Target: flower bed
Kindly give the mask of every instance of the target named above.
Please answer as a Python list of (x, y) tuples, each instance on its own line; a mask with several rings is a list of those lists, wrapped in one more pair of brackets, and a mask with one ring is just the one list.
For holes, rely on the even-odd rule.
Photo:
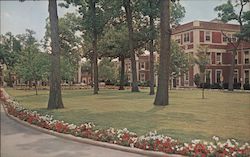
[(9, 99), (5, 104), (6, 109), (9, 114), (29, 123), (43, 128), (66, 134), (71, 134), (71, 135), (95, 140), (124, 146), (133, 147), (141, 149), (146, 150), (158, 151), (171, 154), (178, 154), (188, 156), (199, 156), (203, 157), (207, 156), (222, 157), (226, 156), (245, 157), (250, 156), (250, 147), (248, 143), (241, 145), (234, 139), (228, 139), (225, 143), (221, 143), (218, 137), (213, 136), (213, 142), (209, 142), (198, 140), (193, 140), (189, 143), (181, 143), (178, 141), (167, 136), (157, 134), (157, 132), (151, 132), (146, 135), (138, 137), (135, 133), (128, 131), (126, 128), (121, 130), (112, 128), (100, 130), (96, 129), (94, 123), (86, 123), (79, 125), (65, 123), (64, 121), (55, 120), (51, 115), (41, 115), (35, 111), (31, 111), (24, 108), (18, 103)]

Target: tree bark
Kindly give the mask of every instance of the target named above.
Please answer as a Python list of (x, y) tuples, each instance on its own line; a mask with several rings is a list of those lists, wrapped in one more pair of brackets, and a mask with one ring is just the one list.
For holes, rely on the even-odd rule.
[(51, 39), (52, 53), (50, 57), (51, 57), (51, 62), (50, 81), (50, 89), (48, 105), (47, 109), (55, 109), (64, 108), (63, 101), (62, 103), (61, 88), (61, 82), (60, 63), (60, 48), (59, 41), (58, 24), (57, 5), (57, 4), (56, 0), (49, 0), (49, 14), (51, 33)]
[(10, 87), (13, 87), (12, 77), (11, 74), (10, 70), (8, 74), (9, 78), (9, 79), (7, 83), (9, 84), (6, 84)]
[(133, 42), (134, 42), (133, 32), (132, 19), (132, 10), (130, 4), (131, 4), (130, 0), (123, 0), (124, 5), (126, 13), (126, 19), (128, 28), (129, 36), (129, 40), (130, 56), (131, 60), (132, 74), (132, 87), (131, 91), (134, 92), (139, 92), (137, 76), (136, 62), (135, 58), (135, 54)]
[(35, 87), (36, 95), (38, 95), (37, 84), (37, 79), (35, 82)]
[(170, 9), (169, 11), (170, 0), (161, 0), (160, 3), (160, 50), (160, 60), (159, 73), (157, 91), (156, 96), (154, 101), (154, 105), (157, 105), (164, 106), (169, 104), (168, 82), (169, 78), (170, 55), (170, 38), (171, 32), (169, 23), (170, 19)]
[(232, 56), (231, 54), (232, 57), (230, 69), (229, 74), (229, 80), (228, 89), (229, 91), (233, 91), (234, 90), (233, 86), (234, 82), (234, 76), (235, 62), (235, 57), (237, 53), (237, 47), (239, 46), (233, 48)]
[(91, 9), (92, 19), (92, 23), (93, 33), (92, 31), (93, 39), (92, 43), (93, 51), (93, 64), (94, 80), (94, 89), (93, 94), (98, 94), (98, 89), (99, 91), (98, 86), (98, 64), (97, 57), (98, 59), (97, 46), (97, 38), (96, 21), (96, 4), (95, 0), (91, 0), (90, 9)]
[(119, 91), (120, 90), (124, 90), (124, 80), (125, 66), (125, 57), (122, 55), (120, 58), (121, 64), (120, 79)]
[[(154, 23), (152, 15), (149, 16), (150, 20), (150, 40), (149, 44), (150, 58), (150, 93), (148, 94), (153, 95), (155, 94), (154, 89), (154, 57), (153, 50), (154, 52), (153, 47), (153, 41), (154, 41), (153, 37)], [(152, 4), (151, 5), (152, 1), (150, 1), (150, 2), (150, 7)]]

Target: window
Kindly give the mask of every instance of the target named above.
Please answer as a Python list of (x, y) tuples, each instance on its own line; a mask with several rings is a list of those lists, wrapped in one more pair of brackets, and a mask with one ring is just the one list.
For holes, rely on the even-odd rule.
[(211, 83), (211, 70), (210, 69), (206, 69), (205, 74), (205, 82), (207, 83)]
[(221, 83), (222, 79), (222, 70), (216, 70), (216, 83)]
[(127, 76), (128, 80), (127, 78), (128, 82), (131, 82), (131, 75), (130, 74), (127, 75), (128, 77)]
[(189, 42), (189, 33), (184, 33), (184, 42)]
[(140, 69), (144, 70), (145, 68), (145, 62), (140, 62), (139, 65)]
[(205, 41), (211, 41), (211, 36), (210, 31), (206, 31), (205, 37)]
[(238, 70), (234, 70), (234, 83), (237, 83), (238, 81)]
[(145, 74), (144, 73), (140, 73), (140, 78), (139, 78), (141, 82), (144, 82), (145, 80)]
[(188, 71), (185, 75), (185, 80), (188, 81), (189, 79), (189, 75)]
[(249, 51), (244, 51), (244, 62), (245, 64), (249, 64), (249, 60), (250, 56), (249, 55)]
[(211, 57), (210, 52), (207, 52), (206, 54), (207, 56), (208, 64), (211, 64)]
[(177, 36), (176, 37), (176, 41), (177, 43), (181, 43), (181, 36), (179, 35)]
[(222, 60), (222, 54), (220, 53), (216, 53), (216, 62), (217, 64), (221, 64)]
[(244, 81), (245, 83), (249, 83), (250, 71), (249, 73), (250, 70), (245, 70), (244, 73)]
[(235, 58), (235, 64), (238, 64), (238, 53), (236, 53)]

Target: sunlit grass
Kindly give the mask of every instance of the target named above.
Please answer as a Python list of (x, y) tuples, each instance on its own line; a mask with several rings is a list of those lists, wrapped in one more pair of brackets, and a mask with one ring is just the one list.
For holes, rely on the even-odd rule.
[(154, 96), (148, 95), (148, 90), (144, 90), (139, 93), (132, 93), (128, 90), (124, 91), (112, 90), (101, 90), (98, 95), (93, 95), (91, 90), (63, 90), (63, 100), (65, 109), (48, 111), (46, 110), (48, 98), (48, 91), (39, 91), (39, 95), (35, 95), (35, 91), (30, 91), (7, 89), (7, 92), (27, 108), (44, 113), (52, 114), (57, 119), (63, 120), (67, 122), (79, 124), (83, 122), (94, 122), (98, 128), (107, 128), (111, 127), (118, 128), (126, 128), (141, 135), (154, 130), (182, 141), (189, 141), (198, 138), (210, 141), (212, 136), (216, 135), (220, 137), (224, 140), (228, 138), (234, 138), (246, 142), (250, 142), (250, 93), (233, 93), (218, 91), (205, 91), (206, 99), (201, 99), (201, 90), (170, 90), (170, 105), (165, 107), (155, 107), (153, 104)]

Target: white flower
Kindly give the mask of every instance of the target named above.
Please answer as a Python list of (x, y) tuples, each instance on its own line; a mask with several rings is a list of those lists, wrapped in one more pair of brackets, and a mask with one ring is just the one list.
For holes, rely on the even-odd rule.
[(211, 137), (216, 141), (219, 141), (219, 137), (215, 136)]

